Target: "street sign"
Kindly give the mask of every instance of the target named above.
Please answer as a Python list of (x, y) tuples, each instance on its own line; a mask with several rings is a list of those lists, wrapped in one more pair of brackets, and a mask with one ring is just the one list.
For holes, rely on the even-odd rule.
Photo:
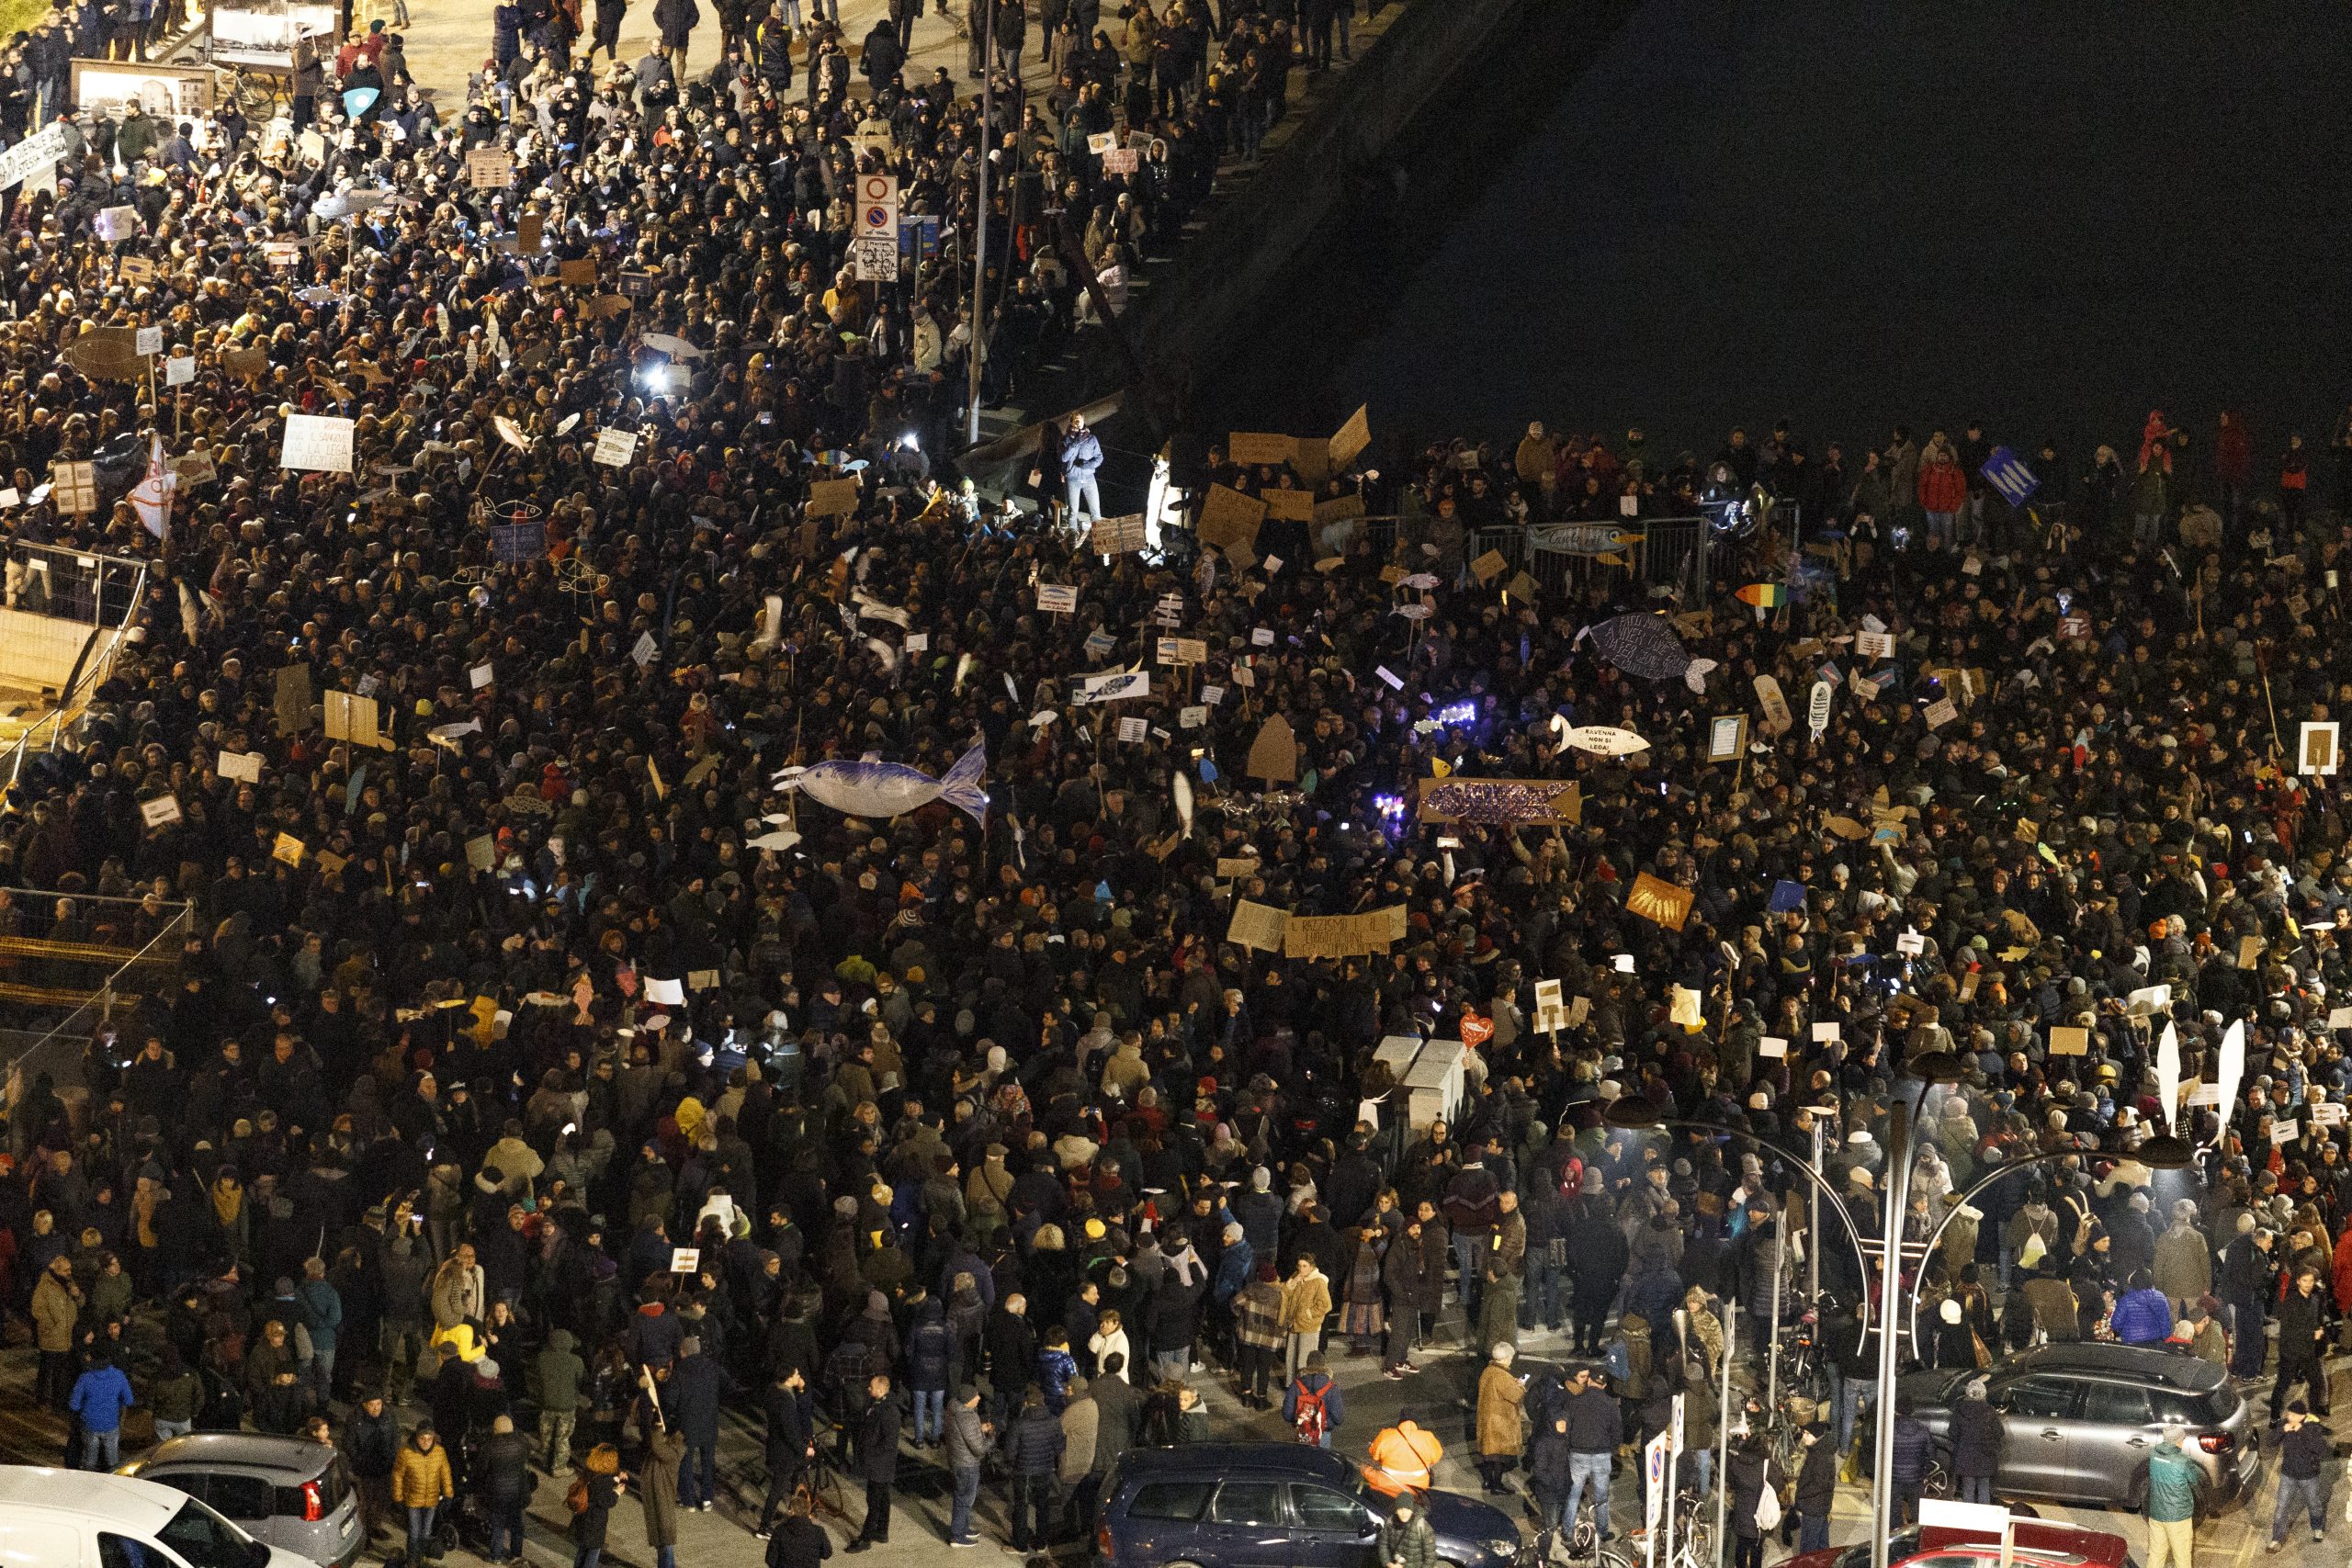
[(1671, 1440), (1671, 1451), (1678, 1455), (1685, 1450), (1685, 1394), (1678, 1393), (1672, 1398), (1670, 1427), (1668, 1431)]
[(857, 175), (857, 192), (853, 231), (854, 240), (886, 239), (895, 250), (899, 233), (899, 187), (896, 176), (877, 174)]
[(936, 214), (902, 213), (900, 217), (899, 238), (902, 252), (928, 265), (938, 260), (942, 222)]
[(1657, 1527), (1666, 1487), (1668, 1456), (1672, 1450), (1672, 1435), (1662, 1431), (1648, 1441), (1644, 1450), (1646, 1479), (1645, 1508), (1646, 1527), (1654, 1537)]

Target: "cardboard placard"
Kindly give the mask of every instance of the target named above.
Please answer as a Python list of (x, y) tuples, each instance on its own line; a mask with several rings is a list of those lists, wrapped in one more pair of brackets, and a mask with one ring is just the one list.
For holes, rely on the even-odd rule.
[(1266, 516), (1271, 520), (1306, 522), (1312, 521), (1316, 499), (1311, 491), (1291, 488), (1276, 488), (1262, 492), (1261, 498), (1266, 505)]
[(1408, 929), (1406, 907), (1398, 905), (1363, 914), (1324, 917), (1290, 916), (1285, 922), (1283, 949), (1285, 958), (1306, 960), (1356, 956), (1386, 951), (1392, 943), (1403, 940)]
[(592, 289), (597, 285), (597, 262), (593, 258), (567, 259), (560, 263), (558, 275), (560, 283), (568, 287)]
[(804, 510), (804, 516), (814, 517), (854, 514), (857, 508), (860, 487), (858, 479), (854, 476), (850, 478), (813, 481), (809, 488), (809, 495)]
[(1250, 750), (1244, 770), (1246, 775), (1274, 783), (1295, 783), (1297, 775), (1298, 745), (1292, 728), (1279, 713), (1269, 717), (1261, 728)]
[(1509, 564), (1507, 558), (1498, 549), (1488, 549), (1470, 562), (1470, 569), (1474, 576), (1482, 586), (1491, 584)]
[(2087, 1054), (2089, 1040), (2089, 1032), (2086, 1028), (2068, 1026), (2052, 1026), (2049, 1032), (2048, 1052), (2052, 1055), (2084, 1055)]
[(1938, 729), (1956, 720), (1958, 714), (1956, 705), (1951, 697), (1945, 696), (1927, 705), (1923, 716), (1931, 731)]
[(1343, 470), (1369, 446), (1368, 404), (1359, 406), (1327, 443), (1328, 461), (1333, 470)]
[(1625, 899), (1628, 911), (1678, 932), (1683, 929), (1694, 898), (1694, 892), (1666, 882), (1647, 873), (1639, 873)]
[(1482, 779), (1450, 776), (1419, 780), (1416, 810), (1419, 819), (1425, 824), (1474, 823), (1510, 826), (1566, 826), (1580, 823), (1582, 809), (1580, 784), (1574, 781), (1537, 779)]
[(1216, 547), (1238, 546), (1254, 549), (1256, 536), (1266, 512), (1265, 502), (1222, 485), (1212, 485), (1204, 501), (1195, 529), (1202, 544)]
[(2237, 948), (2236, 967), (2242, 970), (2254, 969), (2267, 946), (2267, 940), (2259, 935), (2247, 935), (2241, 938)]
[(1247, 467), (1283, 465), (1291, 461), (1295, 451), (1295, 443), (1292, 437), (1283, 434), (1235, 432), (1230, 434), (1227, 445), (1227, 456), (1234, 465)]
[(280, 832), (276, 836), (272, 854), (274, 860), (294, 866), (300, 866), (306, 852), (303, 841), (285, 832)]
[(288, 470), (352, 473), (355, 421), (345, 417), (296, 413), (288, 415), (278, 466)]
[(514, 160), (511, 152), (500, 147), (478, 147), (469, 151), (466, 159), (466, 175), (469, 186), (478, 189), (509, 189), (514, 182)]
[(1143, 513), (1134, 513), (1114, 518), (1098, 518), (1091, 523), (1087, 547), (1097, 553), (1109, 555), (1144, 548), (1148, 546), (1148, 532)]
[(1753, 686), (1764, 716), (1766, 728), (1776, 737), (1787, 733), (1793, 726), (1792, 715), (1776, 679), (1769, 674), (1761, 674), (1754, 678)]
[(1278, 953), (1283, 950), (1285, 930), (1289, 918), (1284, 910), (1244, 899), (1237, 901), (1225, 940), (1237, 945), (1259, 951)]

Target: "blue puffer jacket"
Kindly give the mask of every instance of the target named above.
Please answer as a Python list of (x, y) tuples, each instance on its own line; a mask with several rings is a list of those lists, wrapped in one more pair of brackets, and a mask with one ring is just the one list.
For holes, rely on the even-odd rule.
[(2172, 1328), (2172, 1314), (2168, 1300), (2154, 1287), (2129, 1292), (2118, 1300), (2111, 1314), (2111, 1327), (2117, 1337), (2126, 1344), (2143, 1345), (2163, 1342)]

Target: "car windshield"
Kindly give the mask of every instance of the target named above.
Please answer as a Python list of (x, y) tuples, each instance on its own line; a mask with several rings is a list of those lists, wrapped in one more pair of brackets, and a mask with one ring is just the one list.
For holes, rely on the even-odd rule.
[(190, 1499), (157, 1535), (160, 1540), (180, 1555), (193, 1568), (250, 1568), (251, 1557), (247, 1538), (201, 1503)]

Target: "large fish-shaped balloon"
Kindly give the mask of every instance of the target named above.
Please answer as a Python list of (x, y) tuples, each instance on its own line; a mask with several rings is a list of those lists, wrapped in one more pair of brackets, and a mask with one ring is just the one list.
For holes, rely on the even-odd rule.
[(1717, 667), (1715, 661), (1692, 656), (1683, 646), (1664, 616), (1646, 614), (1626, 614), (1586, 627), (1577, 634), (1577, 642), (1590, 638), (1600, 658), (1632, 675), (1655, 680), (1679, 678), (1696, 694), (1704, 694), (1704, 676)]
[(2167, 1131), (2177, 1131), (2182, 1120), (2179, 1104), (2179, 1095), (2182, 1079), (2182, 1057), (2176, 1024), (2168, 1019), (2160, 1040), (2157, 1055), (2157, 1070), (2160, 1102), (2163, 1108)]
[(939, 780), (917, 769), (895, 762), (831, 761), (805, 768), (786, 768), (775, 776), (778, 789), (797, 792), (846, 815), (879, 819), (898, 817), (941, 799), (963, 810), (985, 828), (989, 796), (979, 785), (987, 765), (984, 742), (978, 742)]

